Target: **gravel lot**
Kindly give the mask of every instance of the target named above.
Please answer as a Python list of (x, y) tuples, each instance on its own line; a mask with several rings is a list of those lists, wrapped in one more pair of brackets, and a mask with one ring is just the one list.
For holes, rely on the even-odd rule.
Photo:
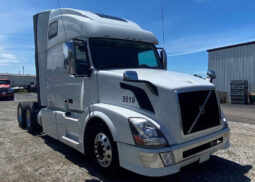
[[(25, 131), (19, 128), (16, 117), (16, 108), (19, 100), (32, 100), (36, 98), (30, 94), (27, 95), (15, 95), (16, 101), (0, 101), (0, 182), (19, 181), (85, 181), (89, 182), (104, 181), (109, 181), (98, 174), (92, 167), (83, 155), (67, 146), (51, 138), (44, 135), (33, 136)], [(255, 125), (235, 122), (230, 122), (231, 134), (231, 146), (228, 150), (220, 151), (213, 155), (209, 161), (201, 165), (192, 165), (185, 168), (177, 175), (161, 178), (148, 178), (134, 174), (130, 172), (123, 170), (116, 181), (195, 181), (209, 181), (213, 182), (218, 181), (255, 181)]]
[(246, 123), (251, 124), (255, 124), (255, 105), (245, 105), (227, 104), (222, 104), (221, 107), (224, 113), (229, 120), (233, 121)]

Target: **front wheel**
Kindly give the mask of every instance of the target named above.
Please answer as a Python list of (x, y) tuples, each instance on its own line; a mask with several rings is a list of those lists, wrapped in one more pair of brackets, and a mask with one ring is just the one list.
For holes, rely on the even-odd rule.
[(96, 127), (95, 126), (91, 132), (89, 146), (89, 154), (92, 155), (92, 161), (95, 166), (102, 174), (107, 176), (109, 177), (113, 177), (117, 176), (120, 167), (119, 166), (119, 159), (118, 155), (117, 146), (113, 139), (113, 138), (109, 130), (106, 126), (102, 125)]
[(11, 95), (9, 99), (13, 101), (14, 99), (14, 95), (12, 95), (12, 97)]

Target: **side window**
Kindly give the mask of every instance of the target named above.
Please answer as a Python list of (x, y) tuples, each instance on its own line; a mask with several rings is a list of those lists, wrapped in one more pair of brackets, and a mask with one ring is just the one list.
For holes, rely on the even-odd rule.
[(68, 42), (63, 44), (64, 61), (64, 65), (67, 72), (67, 73), (72, 75), (75, 74), (75, 57), (73, 48), (73, 44), (72, 42)]
[(146, 65), (152, 67), (157, 67), (158, 65), (157, 66), (157, 61), (153, 50), (148, 50), (150, 51), (145, 51), (138, 53), (138, 57), (139, 65)]
[(58, 32), (58, 22), (56, 21), (54, 22), (49, 25), (48, 38), (50, 39), (56, 36)]
[(89, 65), (89, 61), (87, 51), (87, 44), (85, 43), (81, 43), (83, 44), (77, 45), (75, 46), (76, 58), (76, 74), (81, 75), (85, 74), (84, 73), (84, 70), (88, 69)]
[(88, 75), (89, 73), (90, 67), (87, 50), (87, 44), (84, 42), (79, 42), (78, 44), (74, 42), (65, 42), (63, 45), (64, 63), (65, 68), (68, 74), (72, 75), (81, 76)]

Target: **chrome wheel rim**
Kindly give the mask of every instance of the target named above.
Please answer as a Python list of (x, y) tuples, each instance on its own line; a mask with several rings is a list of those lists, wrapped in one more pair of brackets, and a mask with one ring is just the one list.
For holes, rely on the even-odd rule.
[(22, 121), (22, 111), (20, 106), (18, 109), (18, 122), (21, 123)]
[(30, 112), (31, 111), (27, 110), (26, 115), (26, 119), (27, 127), (29, 128), (31, 125), (31, 117)]
[(95, 138), (94, 145), (94, 152), (97, 160), (100, 165), (105, 168), (109, 166), (111, 164), (112, 158), (112, 148), (110, 142), (110, 141), (107, 136), (103, 133), (98, 133)]

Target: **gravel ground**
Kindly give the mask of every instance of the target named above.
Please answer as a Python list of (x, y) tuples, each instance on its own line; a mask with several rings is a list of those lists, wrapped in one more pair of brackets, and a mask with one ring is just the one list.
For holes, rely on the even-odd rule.
[[(19, 101), (0, 101), (0, 182), (19, 181), (84, 181), (88, 182), (105, 181), (109, 181), (98, 174), (93, 168), (83, 155), (67, 146), (45, 135), (38, 135), (34, 136), (19, 128), (16, 117), (16, 108)], [(230, 122), (229, 125), (231, 129), (231, 147), (227, 150), (219, 151), (213, 155), (209, 161), (201, 165), (193, 165), (183, 168), (181, 172), (177, 175), (161, 178), (149, 178), (134, 174), (130, 172), (123, 170), (116, 181), (197, 181), (209, 181), (213, 182), (218, 181), (255, 181), (255, 125), (234, 122)], [(15, 100), (21, 100), (34, 99), (31, 95), (25, 96), (17, 95)]]
[(221, 104), (221, 108), (226, 116), (228, 120), (245, 123), (251, 124), (255, 124), (255, 105), (247, 105), (231, 104), (227, 103), (229, 104)]

